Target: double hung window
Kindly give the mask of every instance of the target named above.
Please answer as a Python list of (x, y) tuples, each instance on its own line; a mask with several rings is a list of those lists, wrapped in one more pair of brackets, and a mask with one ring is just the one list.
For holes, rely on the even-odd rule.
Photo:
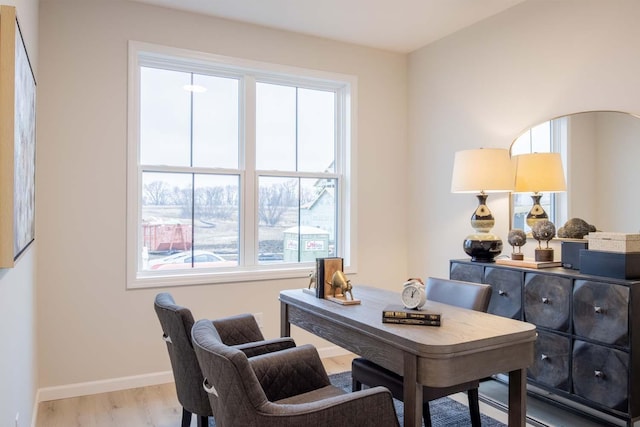
[(128, 285), (132, 287), (257, 279), (306, 275), (318, 257), (337, 256), (345, 258), (345, 265), (351, 265), (355, 184), (352, 176), (354, 136), (352, 124), (354, 77), (246, 61), (132, 42), (130, 46), (128, 209)]

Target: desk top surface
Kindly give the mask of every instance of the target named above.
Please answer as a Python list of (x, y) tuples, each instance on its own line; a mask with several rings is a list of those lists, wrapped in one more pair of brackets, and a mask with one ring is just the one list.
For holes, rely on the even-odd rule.
[(441, 326), (403, 325), (382, 323), (382, 311), (387, 305), (400, 303), (400, 293), (372, 287), (358, 285), (353, 288), (354, 297), (361, 300), (361, 305), (341, 305), (331, 301), (314, 297), (301, 289), (285, 290), (280, 293), (280, 301), (291, 306), (296, 307), (313, 316), (317, 316), (342, 325), (346, 328), (375, 337), (380, 340), (419, 354), (437, 356), (483, 351), (489, 348), (504, 347), (535, 341), (536, 337), (536, 327), (529, 323), (431, 301), (427, 301), (422, 310), (441, 314)]

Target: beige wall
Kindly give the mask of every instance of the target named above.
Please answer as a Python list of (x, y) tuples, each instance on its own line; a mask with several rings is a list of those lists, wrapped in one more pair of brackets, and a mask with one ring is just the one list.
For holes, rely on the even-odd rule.
[[(38, 387), (37, 376), (36, 301), (36, 270), (35, 266), (38, 250), (37, 240), (17, 261), (13, 269), (0, 269), (0, 426), (14, 426), (17, 413), (21, 427), (30, 425)], [(2, 4), (16, 7), (16, 12), (32, 67), (38, 81), (38, 0), (4, 0)]]
[[(637, 42), (640, 38), (640, 2), (628, 0), (606, 2), (595, 0), (529, 0), (500, 14), (412, 53), (409, 57), (409, 166), (415, 173), (411, 180), (410, 199), (414, 206), (410, 220), (409, 249), (409, 271), (419, 275), (447, 275), (449, 258), (465, 258), (461, 242), (470, 231), (469, 218), (476, 204), (475, 198), (469, 195), (450, 193), (450, 179), (454, 154), (457, 150), (484, 147), (507, 147), (523, 130), (547, 119), (579, 111), (610, 110), (640, 113), (640, 57), (637, 53)], [(505, 240), (509, 225), (507, 196), (490, 195), (488, 202), (496, 217), (495, 232)], [(536, 242), (530, 242), (522, 249), (533, 250)]]
[[(125, 290), (125, 249), (127, 113), (127, 40), (134, 40), (307, 68), (356, 75), (358, 79), (358, 127), (357, 178), (360, 183), (358, 227), (359, 273), (351, 279), (355, 286), (365, 283), (381, 287), (395, 287), (407, 277), (406, 221), (401, 207), (407, 199), (406, 149), (407, 105), (406, 82), (406, 55), (402, 55), (123, 1), (113, 0), (41, 1), (41, 66), (39, 126), (39, 249), (39, 303), (40, 387), (45, 388), (148, 374), (171, 369), (152, 305), (154, 294), (168, 289)], [(243, 312), (264, 312), (265, 335), (272, 337), (279, 335), (279, 290), (307, 286), (307, 278), (302, 279), (169, 288), (178, 302), (192, 308), (196, 318), (211, 318)], [(314, 337), (296, 332), (294, 336), (301, 344)], [(329, 345), (316, 340), (320, 348)]]

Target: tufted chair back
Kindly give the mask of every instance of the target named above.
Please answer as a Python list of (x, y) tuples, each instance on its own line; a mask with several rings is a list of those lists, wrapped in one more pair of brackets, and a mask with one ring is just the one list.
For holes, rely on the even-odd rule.
[(223, 344), (215, 328), (211, 322), (199, 321), (193, 331), (195, 350), (202, 363), (203, 374), (207, 379), (203, 386), (207, 389), (210, 403), (216, 414), (216, 424), (221, 427), (234, 425), (251, 426), (255, 417), (255, 408), (268, 404), (267, 398), (254, 373), (245, 354), (240, 350)]
[(215, 414), (217, 427), (292, 427), (311, 426), (354, 427), (373, 425), (381, 427), (399, 427), (390, 392), (384, 388), (378, 387), (355, 393), (349, 393), (331, 384), (315, 347), (308, 344), (248, 358), (244, 352), (236, 348), (225, 345), (222, 341), (215, 325), (208, 320), (198, 320), (192, 329), (194, 347), (204, 378), (204, 385)]

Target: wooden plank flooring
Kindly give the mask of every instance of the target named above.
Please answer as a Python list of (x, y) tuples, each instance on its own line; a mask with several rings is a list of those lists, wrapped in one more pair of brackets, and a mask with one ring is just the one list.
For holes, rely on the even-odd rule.
[[(78, 397), (39, 403), (36, 427), (138, 427), (142, 426), (153, 427), (180, 427), (182, 409), (177, 400), (174, 383), (159, 385)], [(354, 356), (341, 356), (322, 360), (328, 374), (343, 372), (351, 369), (351, 361)], [(196, 427), (196, 420), (193, 416), (191, 427)]]
[[(36, 427), (180, 427), (182, 409), (177, 400), (174, 383), (166, 384), (45, 402), (39, 403)], [(528, 399), (529, 408), (535, 417), (549, 426), (580, 427), (598, 425), (573, 414), (559, 410), (534, 399)], [(353, 355), (322, 359), (328, 374), (338, 373), (350, 370)], [(506, 386), (500, 386), (496, 381), (481, 385), (481, 392), (485, 392), (494, 399), (506, 401)], [(505, 423), (508, 421), (505, 413), (480, 401), (481, 412)], [(449, 397), (463, 404), (467, 404), (466, 394), (459, 393)], [(196, 420), (194, 416), (190, 427), (196, 427)], [(487, 385), (497, 388), (497, 390), (485, 389)], [(535, 427), (528, 423), (526, 427)]]

